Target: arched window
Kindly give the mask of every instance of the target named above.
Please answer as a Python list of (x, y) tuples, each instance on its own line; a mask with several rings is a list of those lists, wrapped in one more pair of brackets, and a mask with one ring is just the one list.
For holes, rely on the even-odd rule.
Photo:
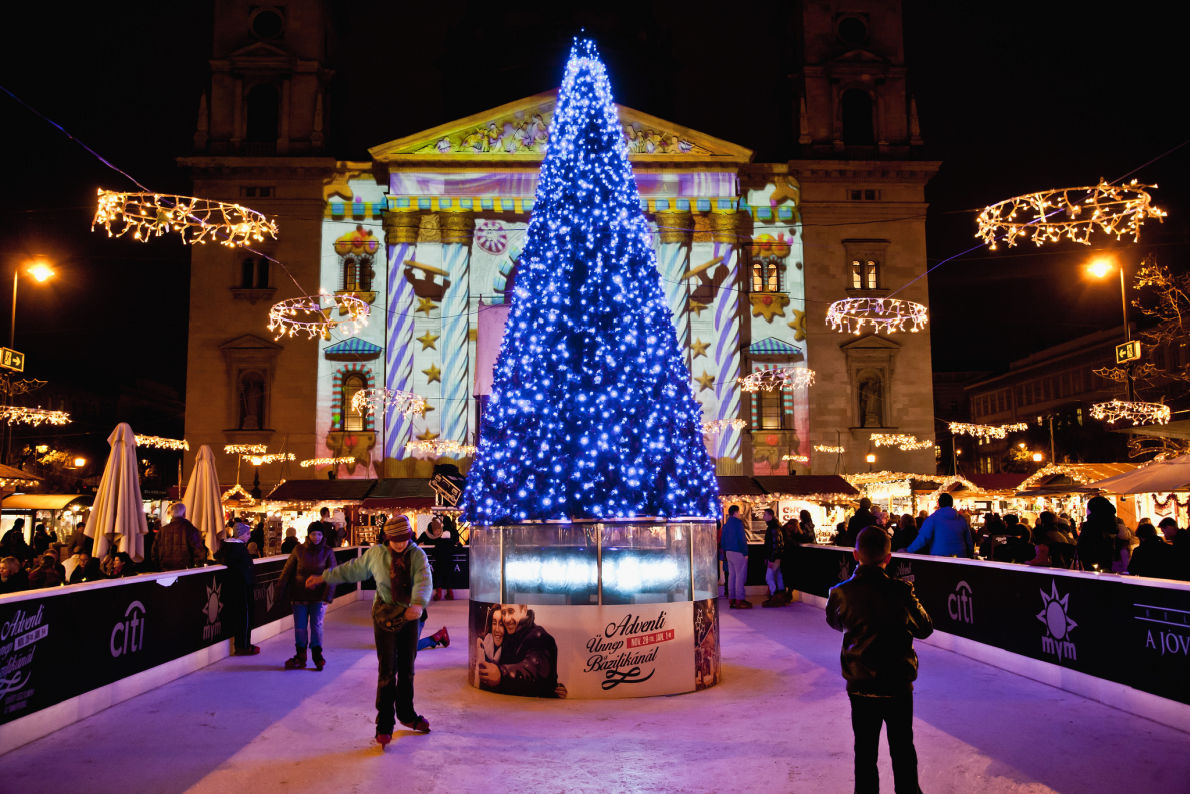
[(343, 289), (346, 291), (356, 291), (358, 288), (358, 262), (355, 256), (346, 256), (343, 261)]
[(762, 389), (755, 393), (758, 403), (758, 411), (761, 429), (782, 429), (784, 413), (782, 409), (782, 392), (779, 388), (771, 391)]
[(279, 121), (279, 96), (276, 86), (262, 82), (249, 90), (246, 101), (247, 117), (245, 140), (254, 143), (275, 143), (278, 137)]
[(341, 391), (342, 396), (341, 413), (342, 430), (353, 432), (365, 431), (365, 418), (362, 412), (352, 408), (352, 400), (357, 393), (365, 388), (364, 378), (358, 374), (351, 374), (344, 379)]
[(245, 430), (259, 430), (265, 426), (266, 389), (264, 376), (260, 372), (250, 371), (240, 374), (238, 386), (238, 429)]
[(875, 135), (872, 99), (868, 92), (858, 89), (852, 89), (844, 92), (841, 98), (841, 117), (844, 143), (848, 145), (874, 145)]
[(855, 289), (871, 290), (878, 289), (879, 279), (879, 263), (873, 259), (853, 259), (850, 264), (851, 276), (850, 288)]
[(752, 291), (759, 292), (764, 290), (764, 281), (763, 266), (760, 260), (753, 261), (752, 274)]

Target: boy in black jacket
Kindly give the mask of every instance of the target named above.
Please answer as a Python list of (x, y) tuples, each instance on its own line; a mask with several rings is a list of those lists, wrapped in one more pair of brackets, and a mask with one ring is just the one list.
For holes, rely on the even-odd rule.
[(895, 792), (920, 792), (912, 727), (912, 682), (916, 679), (918, 662), (912, 639), (927, 637), (933, 630), (931, 619), (917, 598), (911, 583), (891, 578), (884, 569), (891, 558), (891, 539), (880, 527), (865, 527), (857, 537), (854, 555), (859, 564), (850, 579), (830, 589), (826, 615), (830, 627), (845, 632), (841, 655), (842, 674), (847, 683), (854, 737), (855, 792), (877, 792), (879, 787), (877, 765), (878, 741), (882, 723), (887, 725), (887, 738), (894, 774)]

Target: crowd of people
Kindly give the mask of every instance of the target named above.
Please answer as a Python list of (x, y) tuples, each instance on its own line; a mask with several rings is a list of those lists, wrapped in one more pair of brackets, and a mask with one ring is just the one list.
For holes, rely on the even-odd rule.
[(1085, 519), (1077, 522), (1069, 514), (1044, 511), (1032, 518), (1010, 513), (1002, 515), (992, 511), (975, 520), (965, 511), (955, 509), (951, 495), (941, 493), (934, 513), (905, 514), (897, 518), (863, 498), (851, 519), (837, 526), (832, 545), (853, 547), (860, 531), (868, 526), (878, 526), (890, 535), (892, 550), (932, 555), (983, 559), (1034, 566), (1110, 572), (1157, 578), (1190, 580), (1190, 532), (1170, 517), (1162, 518), (1155, 527), (1149, 518), (1141, 518), (1134, 528), (1127, 525), (1109, 499), (1099, 495), (1088, 500)]

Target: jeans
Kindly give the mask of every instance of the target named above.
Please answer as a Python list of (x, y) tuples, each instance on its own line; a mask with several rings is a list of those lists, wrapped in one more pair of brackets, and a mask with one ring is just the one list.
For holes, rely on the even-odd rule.
[(413, 722), (418, 716), (413, 706), (414, 690), (414, 663), (422, 623), (418, 621), (408, 621), (397, 632), (391, 632), (374, 625), (374, 634), (379, 665), (376, 699), (376, 724), (378, 733), (391, 733), (395, 726), (394, 717), (404, 723)]
[(729, 570), (728, 581), (729, 592), (728, 597), (732, 600), (745, 600), (745, 587), (747, 571), (747, 555), (741, 552), (725, 551)]
[(879, 780), (877, 767), (878, 743), (882, 723), (888, 727), (886, 732), (894, 775), (894, 786), (897, 794), (920, 794), (917, 765), (917, 756), (913, 741), (912, 719), (913, 711), (912, 692), (892, 697), (869, 697), (850, 694), (852, 724), (854, 736), (854, 759), (855, 793), (862, 794), (879, 791)]
[(771, 595), (784, 590), (785, 587), (782, 573), (779, 562), (768, 562), (766, 566), (766, 580)]
[(292, 606), (294, 620), (295, 644), (298, 648), (304, 649), (309, 645), (313, 647), (322, 648), (323, 627), (326, 605), (323, 601), (306, 603), (294, 602)]

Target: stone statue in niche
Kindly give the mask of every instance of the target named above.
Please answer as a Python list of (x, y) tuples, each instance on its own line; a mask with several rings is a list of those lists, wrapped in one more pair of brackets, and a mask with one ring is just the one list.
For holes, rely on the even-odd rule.
[(883, 427), (883, 385), (879, 373), (868, 370), (861, 373), (857, 383), (858, 415), (860, 427)]

